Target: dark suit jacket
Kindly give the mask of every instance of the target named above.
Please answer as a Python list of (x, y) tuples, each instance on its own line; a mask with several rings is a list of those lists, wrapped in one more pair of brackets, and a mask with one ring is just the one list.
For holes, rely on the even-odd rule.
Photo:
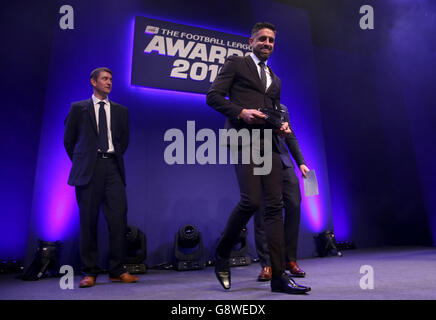
[[(226, 128), (233, 128), (237, 129), (246, 128), (260, 128), (263, 126), (255, 125), (249, 125), (242, 120), (236, 119), (243, 109), (257, 109), (261, 107), (272, 108), (280, 105), (280, 97), (281, 83), (279, 78), (269, 69), (272, 76), (272, 82), (267, 91), (264, 92), (257, 68), (253, 60), (250, 56), (241, 57), (237, 56), (229, 56), (226, 60), (219, 73), (207, 93), (207, 104), (216, 110), (227, 116)], [(230, 98), (226, 99), (226, 95)]]
[[(94, 107), (92, 99), (88, 99), (81, 101), (72, 103), (70, 110), (65, 121), (64, 145), (68, 155), (72, 162), (72, 166), (67, 184), (74, 186), (79, 186), (88, 184), (93, 174), (97, 158), (98, 142), (98, 133)], [(129, 118), (127, 108), (110, 100), (110, 112), (111, 124), (112, 140), (115, 150), (115, 154), (119, 167), (121, 176), (125, 185), (125, 173), (123, 157), (129, 142)]]
[(298, 166), (305, 164), (305, 160), (303, 156), (296, 137), (294, 131), (291, 126), (289, 115), (287, 107), (281, 104), (280, 106), (284, 112), (284, 120), (289, 123), (289, 127), (291, 128), (291, 135), (285, 138), (277, 137), (278, 141), (278, 149), (280, 153), (283, 164), (287, 167), (294, 167), (289, 155), (289, 151), (290, 151)]

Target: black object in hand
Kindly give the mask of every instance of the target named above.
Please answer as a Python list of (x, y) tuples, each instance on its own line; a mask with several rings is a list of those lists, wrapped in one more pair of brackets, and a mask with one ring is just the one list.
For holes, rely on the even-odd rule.
[(262, 112), (262, 113), (266, 115), (265, 122), (275, 129), (280, 129), (284, 121), (284, 112), (281, 110), (277, 110), (269, 108), (259, 108), (258, 110)]

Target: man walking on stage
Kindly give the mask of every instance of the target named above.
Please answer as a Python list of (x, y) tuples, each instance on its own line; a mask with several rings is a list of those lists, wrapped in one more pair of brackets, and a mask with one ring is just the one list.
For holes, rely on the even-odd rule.
[[(289, 136), (291, 132), (288, 123), (284, 122), (279, 129), (275, 130), (272, 135), (272, 152), (268, 155), (272, 170), (267, 175), (255, 175), (253, 170), (256, 166), (255, 161), (251, 160), (248, 164), (242, 163), (234, 164), (240, 190), (241, 199), (229, 217), (224, 231), (217, 245), (215, 255), (215, 273), (218, 280), (225, 289), (229, 289), (231, 285), (229, 259), (232, 248), (236, 243), (241, 231), (260, 206), (262, 194), (265, 198), (265, 222), (268, 246), (271, 259), (272, 269), (271, 290), (275, 292), (292, 293), (305, 293), (311, 288), (298, 285), (285, 272), (284, 232), (282, 212), (283, 206), (281, 197), (282, 193), (282, 165), (279, 151), (277, 145), (277, 136)], [(227, 116), (226, 127), (238, 130), (244, 128), (252, 132), (252, 129), (259, 129), (264, 133), (266, 115), (257, 109), (261, 108), (276, 110), (280, 105), (280, 95), (281, 85), (280, 80), (266, 63), (273, 51), (276, 37), (275, 27), (269, 23), (256, 23), (253, 27), (249, 41), (252, 48), (252, 53), (246, 57), (229, 56), (210, 88), (207, 95), (207, 104), (216, 110)]]
[(90, 99), (72, 103), (71, 107), (65, 122), (64, 145), (72, 164), (68, 184), (75, 187), (80, 216), (80, 248), (84, 277), (81, 281), (79, 287), (84, 288), (94, 286), (98, 274), (101, 270), (98, 266), (97, 229), (99, 212), (101, 206), (108, 224), (110, 244), (109, 280), (127, 283), (136, 282), (139, 278), (128, 273), (123, 263), (126, 248), (127, 212), (127, 201), (125, 189), (125, 173), (123, 157), (129, 142), (129, 117), (127, 108), (108, 99), (108, 95), (112, 88), (112, 72), (107, 68), (98, 68), (91, 72), (90, 80), (94, 93)]

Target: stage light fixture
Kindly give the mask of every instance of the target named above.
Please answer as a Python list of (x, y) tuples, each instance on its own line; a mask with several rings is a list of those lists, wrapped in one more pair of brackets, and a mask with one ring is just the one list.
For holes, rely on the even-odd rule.
[(0, 274), (10, 274), (19, 273), (23, 272), (24, 267), (22, 266), (21, 262), (15, 259), (10, 259), (12, 260), (1, 260), (0, 263)]
[(132, 226), (128, 226), (126, 235), (127, 239), (127, 249), (125, 263), (128, 272), (132, 274), (142, 274), (146, 273), (146, 265), (142, 263), (146, 258), (147, 254), (146, 243), (146, 237), (144, 233), (136, 227)]
[(29, 281), (35, 281), (45, 277), (52, 276), (58, 276), (60, 267), (58, 262), (61, 243), (60, 241), (51, 242), (38, 239), (38, 245), (33, 262), (31, 264), (26, 270), (23, 275), (22, 280)]
[(342, 252), (338, 249), (335, 236), (333, 231), (329, 230), (327, 230), (315, 236), (314, 237), (315, 242), (317, 251), (319, 257), (332, 256), (338, 256), (342, 257)]
[(356, 249), (356, 245), (354, 241), (348, 240), (345, 240), (341, 241), (337, 241), (337, 247), (340, 251)]
[(234, 247), (233, 248), (230, 255), (230, 266), (245, 266), (251, 264), (251, 258), (247, 255), (248, 249), (247, 236), (248, 232), (247, 228), (243, 228), (239, 236), (238, 241)]
[(201, 234), (195, 226), (188, 224), (179, 229), (175, 236), (174, 245), (174, 251), (175, 261), (174, 268), (179, 271), (195, 270), (204, 269), (206, 265), (205, 259), (203, 253), (203, 243)]

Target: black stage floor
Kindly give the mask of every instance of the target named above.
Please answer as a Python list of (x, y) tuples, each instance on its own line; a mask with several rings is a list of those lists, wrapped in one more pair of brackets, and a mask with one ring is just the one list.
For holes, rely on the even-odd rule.
[[(15, 279), (16, 275), (0, 275), (0, 300), (171, 300), (436, 300), (436, 247), (387, 247), (386, 248), (345, 250), (343, 257), (333, 257), (300, 259), (299, 264), (307, 273), (306, 278), (294, 280), (303, 285), (312, 286), (312, 291), (304, 295), (289, 295), (270, 292), (269, 283), (256, 282), (260, 266), (257, 262), (248, 266), (232, 268), (232, 288), (226, 293), (215, 279), (213, 267), (209, 267), (203, 270), (179, 272), (169, 270), (148, 270), (146, 274), (142, 274), (138, 283), (130, 284), (110, 283), (105, 275), (100, 276), (95, 287), (83, 289), (78, 287), (80, 275), (74, 276), (74, 289), (60, 289), (60, 278), (48, 278), (32, 282)], [(361, 277), (369, 275), (361, 272), (362, 266), (370, 266), (373, 271), (374, 289), (361, 289)]]

